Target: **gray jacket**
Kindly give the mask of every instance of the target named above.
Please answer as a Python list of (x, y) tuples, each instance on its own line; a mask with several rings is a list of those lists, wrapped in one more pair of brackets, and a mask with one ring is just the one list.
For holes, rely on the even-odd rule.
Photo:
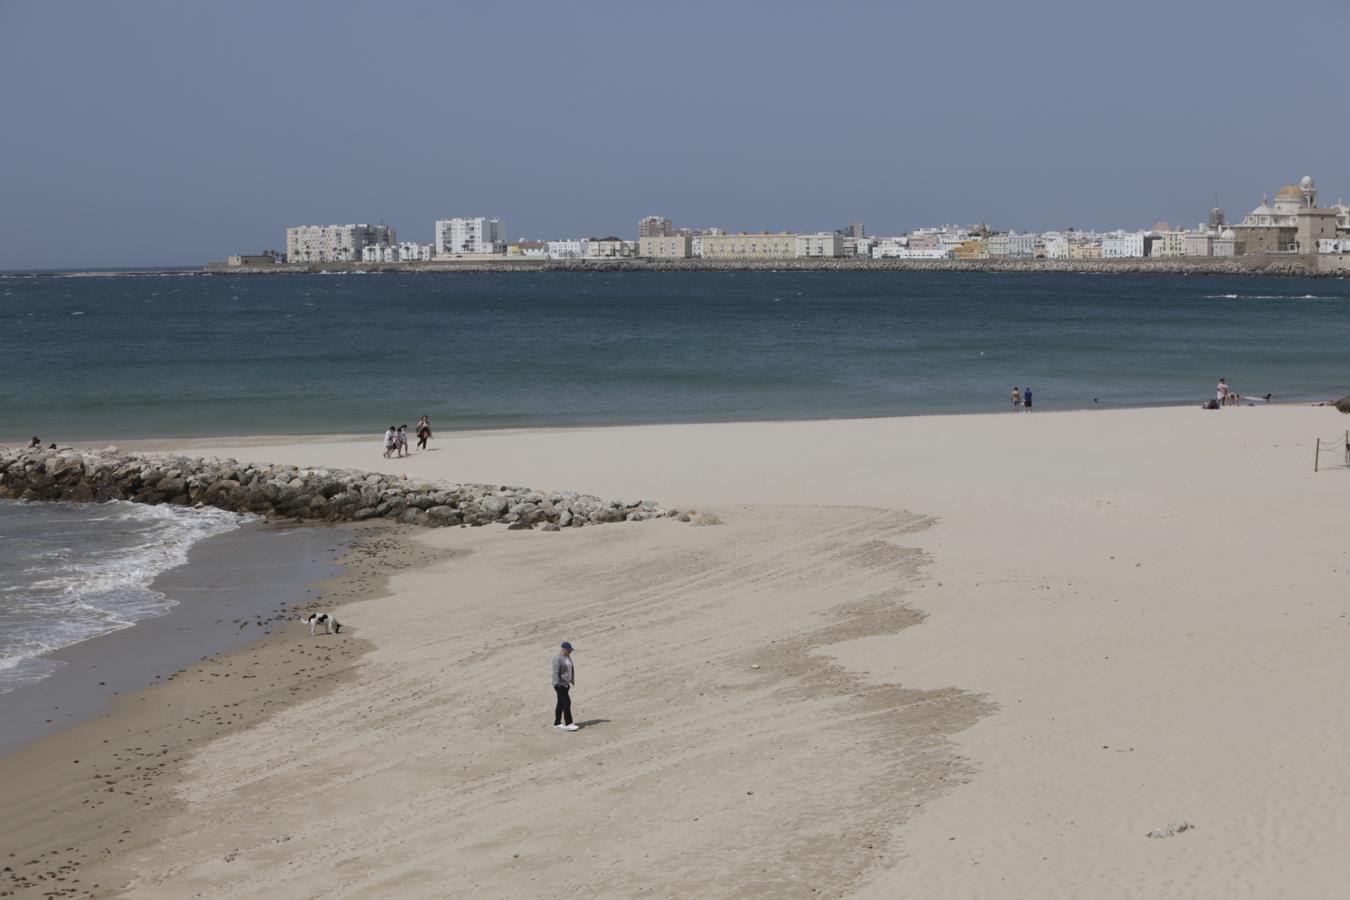
[(552, 682), (554, 686), (571, 686), (575, 684), (575, 662), (559, 652), (553, 659), (551, 664)]

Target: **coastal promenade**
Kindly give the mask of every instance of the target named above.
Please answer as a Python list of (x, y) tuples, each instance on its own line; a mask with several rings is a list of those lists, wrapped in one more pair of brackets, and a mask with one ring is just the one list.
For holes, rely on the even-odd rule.
[(680, 260), (630, 259), (559, 260), (542, 259), (462, 258), (424, 262), (383, 263), (341, 262), (302, 265), (234, 266), (214, 262), (201, 271), (218, 274), (307, 274), (330, 272), (445, 273), (642, 271), (655, 272), (826, 271), (861, 272), (976, 272), (1286, 276), (1309, 277), (1343, 275), (1345, 270), (1315, 256), (1249, 257), (1192, 257), (1092, 260), (1048, 259), (929, 260), (920, 259), (804, 258), (725, 260), (684, 259)]
[[(394, 529), (388, 553), (401, 553), (386, 588), (362, 577), (334, 602), (344, 634), (312, 638), (296, 623), (272, 645), (218, 660), (160, 690), (220, 707), (246, 684), (222, 674), (295, 671), (362, 643), (333, 689), (312, 694), (277, 676), (266, 715), (207, 735), (135, 789), (137, 807), (89, 836), (79, 878), (130, 885), (128, 897), (444, 896), (448, 877), (470, 896), (975, 898), (1339, 896), (1350, 820), (1350, 780), (1340, 759), (1347, 723), (1344, 515), (1350, 471), (1338, 464), (1312, 473), (1313, 439), (1343, 432), (1346, 420), (1328, 407), (1203, 409), (1185, 408), (437, 434), (432, 453), (385, 462), (363, 437), (144, 440), (125, 449), (306, 466), (362, 468), (419, 478), (582, 487), (601, 496), (648, 496), (714, 513), (707, 528), (662, 521), (545, 533), (498, 528)], [(72, 748), (56, 743), (25, 758), (32, 771), (67, 780), (68, 803), (46, 816), (75, 830), (105, 785), (70, 762)], [(563, 638), (578, 646), (577, 734), (553, 731), (546, 661)], [(92, 728), (120, 753), (155, 745), (123, 725), (136, 700)], [(11, 829), (0, 837), (34, 860), (43, 850)], [(28, 783), (11, 761), (8, 784)]]

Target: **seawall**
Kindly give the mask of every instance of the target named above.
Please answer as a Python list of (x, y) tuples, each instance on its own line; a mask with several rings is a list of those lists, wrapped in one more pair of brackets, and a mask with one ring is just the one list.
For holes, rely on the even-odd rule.
[(501, 523), (517, 529), (538, 527), (548, 530), (614, 522), (669, 517), (688, 522), (692, 514), (648, 501), (615, 501), (570, 491), (541, 492), (522, 487), (415, 480), (389, 474), (340, 469), (240, 463), (236, 460), (120, 453), (114, 446), (101, 451), (0, 448), (0, 500), (99, 502), (121, 500), (150, 504), (201, 505), (271, 518), (339, 522), (379, 518), (428, 527)]

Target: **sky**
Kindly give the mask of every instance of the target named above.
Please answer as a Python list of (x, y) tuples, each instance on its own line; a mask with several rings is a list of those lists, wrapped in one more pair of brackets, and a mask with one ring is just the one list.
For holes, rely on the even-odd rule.
[(1016, 229), (1147, 227), (1161, 220), (1194, 226), (1217, 197), (1232, 219), (1306, 173), (1316, 177), (1324, 204), (1350, 194), (1344, 36), (1350, 29), (1350, 3), (1181, 0), (1105, 4), (1038, 0), (954, 3), (683, 0), (678, 3), (511, 2), (168, 0), (0, 0), (0, 270), (194, 264), (283, 245), (287, 225), (366, 222), (394, 224), (400, 239), (430, 242), (435, 218), (499, 215), (513, 240), (635, 234), (641, 216), (663, 214), (680, 226), (816, 232), (863, 220), (870, 235), (950, 222)]

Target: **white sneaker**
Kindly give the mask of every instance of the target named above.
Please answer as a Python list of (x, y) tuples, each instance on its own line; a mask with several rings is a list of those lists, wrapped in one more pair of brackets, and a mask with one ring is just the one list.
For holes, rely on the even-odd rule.
[(562, 729), (566, 731), (575, 731), (579, 730), (579, 726), (575, 724), (562, 725)]
[(553, 727), (556, 729), (563, 729), (564, 725), (560, 723), (559, 724), (555, 724)]

